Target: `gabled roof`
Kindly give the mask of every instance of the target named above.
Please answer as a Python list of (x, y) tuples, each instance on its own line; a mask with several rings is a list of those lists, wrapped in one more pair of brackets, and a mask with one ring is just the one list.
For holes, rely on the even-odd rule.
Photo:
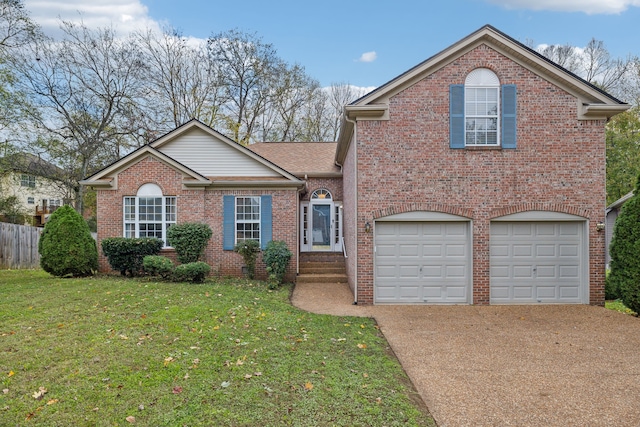
[(341, 177), (342, 173), (334, 161), (337, 143), (333, 142), (262, 142), (249, 145), (248, 148), (264, 158), (272, 162), (277, 163), (284, 168), (299, 177)]
[(151, 156), (157, 159), (182, 173), (184, 177), (183, 182), (185, 185), (190, 184), (206, 185), (211, 183), (210, 180), (148, 145), (143, 146), (80, 182), (80, 184), (104, 189), (117, 189), (117, 173), (128, 168), (149, 156)]
[[(271, 187), (278, 186), (294, 187), (303, 188), (304, 182), (289, 172), (221, 134), (197, 120), (193, 119), (147, 145), (138, 149), (82, 181), (81, 184), (106, 189), (117, 189), (117, 176), (120, 171), (124, 170), (148, 156), (152, 156), (173, 168), (183, 173), (183, 185), (190, 187), (222, 186), (227, 187), (267, 186)], [(261, 172), (268, 171), (264, 176), (248, 176), (240, 174), (232, 176), (228, 173), (220, 176), (206, 175), (192, 168), (164, 152), (165, 148), (173, 147), (168, 151), (180, 153), (181, 149), (171, 144), (197, 129), (207, 137), (205, 143), (216, 144), (221, 144), (226, 147), (225, 151), (233, 153), (235, 158), (247, 158), (261, 167)]]
[(388, 119), (388, 105), (391, 97), (447, 65), (466, 53), (483, 44), (487, 45), (529, 70), (574, 95), (580, 103), (579, 118), (608, 118), (626, 110), (631, 107), (562, 67), (521, 43), (491, 26), (487, 25), (473, 33), (350, 104), (346, 105), (339, 137), (336, 158), (340, 164), (344, 156), (353, 132), (353, 124), (349, 119), (359, 118)]
[(612, 210), (618, 208), (619, 208), (629, 199), (634, 196), (634, 191), (631, 191), (612, 203), (610, 205), (606, 207), (606, 211), (607, 213)]
[(38, 176), (46, 178), (60, 177), (65, 173), (62, 169), (55, 165), (33, 154), (24, 152), (20, 152), (16, 153), (10, 154), (0, 159), (0, 164), (3, 168), (14, 172)]

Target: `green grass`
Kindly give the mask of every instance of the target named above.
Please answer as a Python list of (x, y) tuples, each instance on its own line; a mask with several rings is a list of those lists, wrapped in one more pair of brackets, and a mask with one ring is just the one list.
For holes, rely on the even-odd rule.
[(623, 313), (632, 315), (636, 315), (636, 313), (627, 307), (626, 307), (622, 301), (618, 299), (619, 300), (614, 300), (606, 301), (605, 304), (605, 308)]
[[(211, 281), (200, 285), (157, 282), (146, 279), (122, 279), (118, 277), (56, 279), (39, 270), (0, 271), (0, 425), (81, 426), (126, 426), (135, 418), (135, 426), (435, 426), (375, 324), (371, 319), (315, 315), (293, 308), (289, 302), (290, 286), (269, 292), (263, 282)], [(46, 392), (36, 399), (41, 386)]]

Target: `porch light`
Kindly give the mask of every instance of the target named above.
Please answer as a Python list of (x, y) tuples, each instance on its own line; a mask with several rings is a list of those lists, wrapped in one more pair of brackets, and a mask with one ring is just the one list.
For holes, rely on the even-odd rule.
[(599, 231), (599, 232), (604, 230), (605, 228), (605, 223), (603, 222), (598, 222), (596, 225), (596, 230)]
[(364, 227), (364, 231), (367, 233), (370, 233), (371, 231), (371, 227), (372, 229), (370, 222), (366, 222)]

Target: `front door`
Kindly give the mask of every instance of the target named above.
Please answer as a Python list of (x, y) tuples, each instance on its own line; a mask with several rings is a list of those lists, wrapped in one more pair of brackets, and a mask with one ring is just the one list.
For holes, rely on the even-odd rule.
[(325, 190), (318, 190), (313, 193), (310, 201), (301, 204), (301, 251), (307, 252), (312, 251), (324, 251), (328, 252), (341, 251), (342, 247), (341, 227), (342, 217), (341, 203), (333, 201), (329, 192)]

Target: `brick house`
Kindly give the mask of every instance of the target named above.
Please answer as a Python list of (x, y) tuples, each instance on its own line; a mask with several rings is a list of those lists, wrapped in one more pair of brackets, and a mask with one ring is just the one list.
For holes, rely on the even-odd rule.
[[(230, 250), (236, 239), (284, 240), (294, 253), (288, 278), (295, 279), (301, 254), (319, 252), (346, 253), (346, 273), (357, 304), (409, 303), (480, 304), (549, 303), (604, 304), (605, 238), (596, 225), (604, 220), (605, 182), (605, 121), (630, 107), (488, 25), (345, 107), (343, 123), (337, 143), (260, 143), (244, 148), (194, 119), (83, 181), (98, 189), (98, 236), (159, 235), (174, 222), (205, 221), (215, 230), (205, 260), (221, 274), (238, 274), (242, 259)], [(162, 213), (160, 221), (149, 220), (149, 206)]]

